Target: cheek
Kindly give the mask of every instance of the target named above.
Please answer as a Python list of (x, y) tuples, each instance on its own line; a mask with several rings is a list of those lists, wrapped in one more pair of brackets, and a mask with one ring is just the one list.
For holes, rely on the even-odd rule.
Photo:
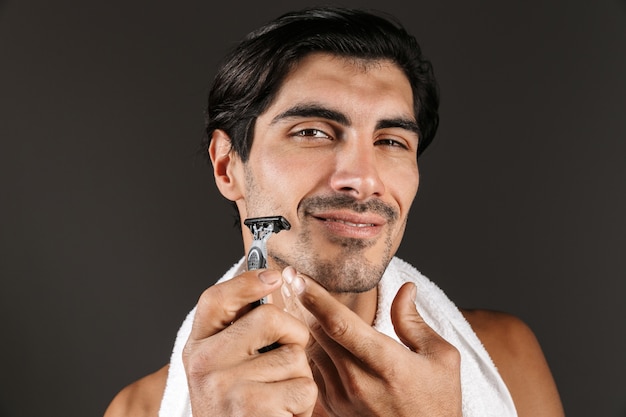
[(335, 164), (333, 158), (334, 154), (326, 152), (302, 152), (283, 150), (275, 152), (266, 152), (257, 159), (255, 174), (259, 174), (256, 178), (262, 179), (265, 187), (269, 187), (274, 192), (279, 194), (282, 192), (288, 196), (308, 194), (311, 189), (315, 188), (326, 181)]
[(300, 174), (306, 170), (310, 169), (310, 161), (299, 159), (285, 152), (272, 152), (268, 150), (265, 152), (257, 154), (257, 157), (254, 162), (255, 178), (262, 179), (270, 186), (274, 186), (283, 183), (297, 181)]
[(415, 168), (408, 168), (404, 170), (394, 170), (392, 175), (386, 182), (388, 191), (399, 206), (401, 216), (405, 218), (416, 196), (419, 184), (419, 173), (416, 166)]
[(306, 181), (307, 175), (302, 175), (302, 170), (297, 170), (279, 159), (266, 157), (265, 159), (259, 158), (251, 165), (248, 171), (247, 194), (247, 203), (250, 211), (254, 210), (258, 216), (282, 215), (291, 221), (298, 204), (298, 196), (306, 192), (305, 186), (310, 183)]

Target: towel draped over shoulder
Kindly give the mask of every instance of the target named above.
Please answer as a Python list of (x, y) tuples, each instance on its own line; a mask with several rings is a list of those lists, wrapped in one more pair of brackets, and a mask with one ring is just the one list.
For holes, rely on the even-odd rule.
[[(414, 282), (417, 287), (416, 306), (425, 321), (432, 329), (459, 350), (461, 357), (461, 381), (463, 417), (516, 417), (517, 415), (511, 396), (488, 353), (460, 311), (441, 289), (409, 264), (398, 258), (392, 259), (378, 286), (378, 305), (374, 328), (401, 343), (393, 328), (389, 312), (395, 295), (404, 282)], [(182, 361), (182, 351), (190, 333), (195, 312), (195, 307), (187, 316), (178, 332), (172, 353), (166, 386), (159, 413), (159, 417), (192, 417), (187, 381)], [(220, 282), (232, 278), (243, 270), (243, 258), (221, 278)]]

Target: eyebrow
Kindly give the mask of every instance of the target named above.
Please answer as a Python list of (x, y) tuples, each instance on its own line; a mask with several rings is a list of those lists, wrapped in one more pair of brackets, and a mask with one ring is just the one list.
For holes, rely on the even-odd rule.
[(376, 129), (397, 128), (403, 129), (414, 133), (419, 135), (419, 129), (418, 124), (414, 121), (409, 119), (399, 118), (392, 119), (383, 119), (379, 121), (376, 125)]
[(284, 119), (293, 118), (302, 118), (315, 117), (334, 121), (342, 125), (349, 126), (351, 122), (348, 116), (340, 112), (315, 104), (301, 104), (290, 108), (276, 116), (272, 120), (270, 124), (274, 124)]
[[(347, 115), (338, 111), (316, 104), (300, 104), (290, 108), (274, 117), (271, 122), (272, 125), (285, 119), (294, 118), (307, 118), (314, 117), (334, 121), (342, 125), (347, 126), (351, 125), (351, 120)], [(382, 119), (377, 122), (376, 129), (397, 128), (403, 129), (419, 135), (419, 128), (417, 124), (414, 120), (400, 117), (401, 118)]]

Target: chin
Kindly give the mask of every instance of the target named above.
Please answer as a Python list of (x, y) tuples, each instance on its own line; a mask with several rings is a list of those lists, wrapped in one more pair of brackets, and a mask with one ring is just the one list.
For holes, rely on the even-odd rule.
[(344, 260), (337, 260), (319, 261), (311, 265), (302, 265), (300, 271), (309, 276), (325, 287), (327, 291), (334, 293), (361, 293), (369, 291), (375, 288), (378, 284), (386, 268), (388, 262), (381, 261), (377, 265), (360, 259)]

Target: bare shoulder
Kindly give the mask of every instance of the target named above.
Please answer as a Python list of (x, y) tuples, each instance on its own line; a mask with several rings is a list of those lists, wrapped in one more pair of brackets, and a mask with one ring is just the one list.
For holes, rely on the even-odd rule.
[(562, 417), (564, 413), (556, 385), (537, 338), (527, 324), (515, 316), (505, 313), (488, 310), (462, 310), (463, 314), (487, 350), (510, 391), (520, 417), (532, 416), (539, 417)]
[(121, 390), (114, 398), (105, 412), (104, 417), (124, 417), (128, 416), (147, 417), (152, 417), (157, 416), (165, 387), (169, 365), (167, 365), (159, 370), (140, 379)]

